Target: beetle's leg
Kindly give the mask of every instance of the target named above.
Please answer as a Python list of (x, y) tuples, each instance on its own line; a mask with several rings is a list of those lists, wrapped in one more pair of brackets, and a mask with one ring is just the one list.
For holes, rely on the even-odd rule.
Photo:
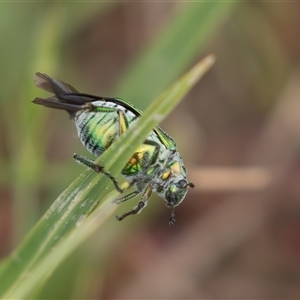
[[(152, 192), (152, 188), (151, 185), (149, 185), (144, 192), (141, 199), (135, 207), (131, 210), (125, 213), (120, 216), (116, 216), (117, 220), (121, 221), (128, 216), (133, 215), (140, 213), (143, 208), (147, 205), (149, 199)], [(131, 198), (127, 199), (125, 201), (130, 199)], [(130, 197), (132, 198), (133, 196)]]
[(117, 191), (121, 193), (123, 192), (122, 188), (120, 188), (116, 180), (109, 172), (105, 171), (104, 167), (101, 166), (97, 164), (92, 160), (85, 157), (77, 154), (76, 153), (73, 155), (73, 159), (77, 162), (84, 165), (85, 166), (92, 169), (93, 170), (98, 173), (101, 173), (110, 179), (113, 183)]
[(119, 204), (127, 201), (133, 198), (142, 192), (138, 190), (135, 191), (133, 191), (133, 192), (121, 197), (114, 200), (113, 203)]

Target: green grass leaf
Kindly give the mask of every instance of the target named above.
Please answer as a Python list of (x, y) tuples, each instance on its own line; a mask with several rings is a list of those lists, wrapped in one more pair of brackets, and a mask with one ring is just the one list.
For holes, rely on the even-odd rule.
[[(0, 266), (0, 297), (4, 299), (18, 299), (27, 298), (34, 293), (36, 288), (40, 286), (60, 263), (65, 260), (67, 256), (80, 246), (93, 233), (98, 230), (106, 220), (115, 210), (117, 206), (111, 201), (119, 196), (108, 179), (87, 169), (59, 196), (45, 214), (27, 236), (21, 244)], [(214, 56), (208, 56), (199, 63), (170, 88), (155, 100), (135, 124), (96, 161), (102, 165), (114, 175), (118, 175), (134, 151), (144, 140), (154, 126), (161, 122), (183, 97), (208, 70), (214, 62)]]

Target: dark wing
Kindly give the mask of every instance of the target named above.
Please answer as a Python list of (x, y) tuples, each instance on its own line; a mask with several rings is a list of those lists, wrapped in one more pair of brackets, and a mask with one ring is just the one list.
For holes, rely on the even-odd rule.
[(64, 83), (64, 82), (59, 80), (55, 80), (48, 76), (48, 75), (37, 72), (35, 75), (34, 81), (36, 86), (51, 93), (58, 94), (77, 92), (78, 92), (75, 88), (68, 84)]
[(80, 93), (76, 89), (70, 85), (62, 81), (53, 79), (47, 75), (39, 72), (35, 74), (35, 79), (34, 81), (36, 86), (42, 89), (54, 94), (55, 95), (45, 99), (37, 97), (33, 101), (33, 103), (56, 109), (60, 109), (65, 110), (73, 117), (77, 111), (82, 109), (82, 105), (91, 102), (99, 100), (111, 101), (115, 102), (113, 98), (109, 98), (101, 97)]

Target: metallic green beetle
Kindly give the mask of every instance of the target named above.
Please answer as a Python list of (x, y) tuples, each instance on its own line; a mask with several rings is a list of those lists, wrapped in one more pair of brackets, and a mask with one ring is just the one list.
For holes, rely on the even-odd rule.
[[(66, 110), (74, 121), (76, 126), (79, 138), (85, 147), (93, 154), (98, 157), (132, 125), (141, 115), (141, 111), (136, 108), (131, 104), (118, 98), (109, 98), (80, 93), (70, 85), (58, 80), (54, 80), (47, 75), (40, 73), (36, 73), (35, 80), (36, 86), (54, 94), (54, 95), (46, 99), (36, 98), (32, 102), (51, 108)], [(144, 142), (135, 152), (122, 170), (122, 173), (129, 182), (130, 186), (136, 186), (136, 190), (115, 200), (118, 204), (126, 201), (142, 193), (142, 197), (136, 206), (131, 210), (118, 217), (117, 220), (123, 220), (126, 216), (137, 214), (146, 206), (153, 190), (167, 202), (166, 206), (173, 209), (169, 222), (170, 226), (175, 223), (174, 208), (183, 201), (189, 188), (195, 185), (187, 180), (187, 172), (173, 139), (159, 127), (157, 125)], [(97, 165), (94, 161), (78, 154), (74, 154), (73, 157), (76, 161), (90, 168), (99, 173), (102, 173), (112, 180), (117, 190), (121, 193), (124, 192), (118, 185), (114, 177), (101, 166)]]

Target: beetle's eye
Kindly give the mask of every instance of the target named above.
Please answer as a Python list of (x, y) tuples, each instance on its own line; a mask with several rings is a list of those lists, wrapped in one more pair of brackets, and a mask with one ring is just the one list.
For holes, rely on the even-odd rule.
[(184, 179), (183, 179), (179, 181), (178, 181), (176, 185), (178, 186), (176, 187), (182, 188), (186, 187), (187, 183), (188, 182)]

